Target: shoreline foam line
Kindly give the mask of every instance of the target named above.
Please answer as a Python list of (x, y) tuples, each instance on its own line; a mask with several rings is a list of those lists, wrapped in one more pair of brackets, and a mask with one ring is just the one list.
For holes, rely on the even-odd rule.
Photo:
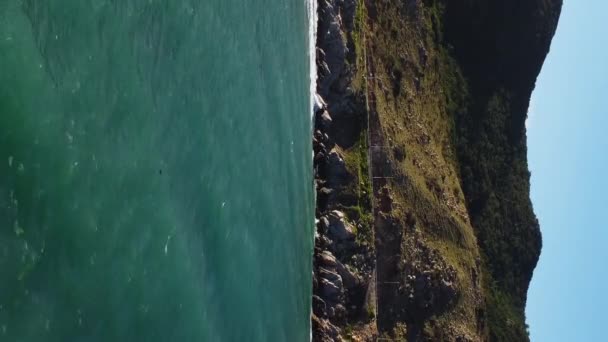
[(309, 50), (310, 81), (310, 100), (311, 118), (314, 116), (315, 108), (319, 103), (318, 97), (316, 92), (317, 76), (316, 53), (317, 20), (317, 0), (306, 0), (307, 4), (307, 12), (309, 23), (309, 32), (308, 36)]
[[(310, 106), (309, 108), (311, 117), (310, 126), (311, 135), (314, 128), (314, 118), (316, 107), (320, 106), (316, 90), (317, 88), (317, 76), (316, 53), (317, 27), (318, 23), (317, 6), (317, 0), (305, 0), (307, 5), (308, 27), (308, 41), (309, 47), (308, 51), (309, 57), (310, 90), (309, 94), (310, 98)], [(309, 305), (310, 309), (309, 323), (312, 321), (312, 295), (309, 295), (310, 301)], [(310, 341), (312, 342), (313, 337), (312, 324), (310, 327)], [(314, 234), (315, 228), (311, 237), (314, 247)], [(314, 203), (316, 204), (316, 193), (313, 187), (313, 192), (315, 195)], [(312, 261), (312, 256), (314, 249), (310, 251), (310, 258)], [(311, 159), (314, 158), (314, 152), (311, 150)]]

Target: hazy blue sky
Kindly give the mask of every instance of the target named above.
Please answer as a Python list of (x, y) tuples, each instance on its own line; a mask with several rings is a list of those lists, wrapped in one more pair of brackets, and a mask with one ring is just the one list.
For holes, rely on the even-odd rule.
[(608, 2), (604, 0), (565, 0), (560, 23), (550, 52), (537, 83), (529, 111), (528, 130), (528, 146), (529, 164), (532, 174), (532, 200), (543, 231), (543, 251), (529, 291), (527, 316), (532, 341), (539, 342), (573, 341), (578, 342), (608, 341), (608, 205), (608, 102), (608, 25), (606, 20)]

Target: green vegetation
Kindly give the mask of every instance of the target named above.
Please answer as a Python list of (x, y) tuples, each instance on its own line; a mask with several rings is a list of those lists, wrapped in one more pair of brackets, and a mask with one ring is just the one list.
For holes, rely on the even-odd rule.
[(525, 340), (527, 335), (524, 322), (524, 311), (527, 289), (541, 249), (541, 239), (538, 224), (529, 199), (529, 175), (526, 159), (525, 137), (523, 131), (517, 132), (511, 130), (518, 126), (513, 121), (512, 99), (510, 93), (504, 90), (499, 90), (488, 99), (486, 107), (478, 112), (476, 117), (464, 116), (457, 116), (459, 158), (461, 163), (463, 189), (467, 197), (467, 204), (489, 274), (491, 286), (486, 286), (490, 335), (496, 341)]
[[(538, 259), (542, 244), (539, 226), (530, 202), (525, 126), (529, 98), (536, 78), (548, 49), (557, 21), (561, 0), (551, 1), (531, 1), (520, 7), (511, 3), (506, 6), (520, 12), (520, 22), (498, 20), (505, 11), (505, 5), (497, 1), (482, 4), (478, 1), (472, 1), (463, 6), (446, 7), (441, 19), (445, 24), (445, 40), (441, 42), (446, 49), (449, 68), (465, 76), (466, 81), (448, 82), (443, 86), (450, 99), (448, 109), (454, 121), (454, 138), (462, 185), (471, 222), (476, 234), (486, 272), (484, 281), (489, 335), (492, 341), (524, 341), (528, 339), (524, 311), (528, 286)], [(478, 21), (467, 20), (470, 14), (484, 11), (484, 17)], [(542, 37), (542, 44), (534, 43), (526, 37)], [(535, 16), (539, 8), (543, 9), (544, 17)]]
[(358, 244), (367, 246), (373, 249), (374, 245), (373, 220), (372, 213), (371, 198), (372, 194), (371, 181), (369, 177), (368, 154), (367, 129), (361, 131), (358, 141), (349, 149), (343, 152), (346, 166), (350, 173), (357, 179), (352, 182), (353, 189), (347, 189), (347, 192), (351, 192), (355, 195), (357, 204), (354, 206), (344, 207), (345, 211), (351, 219), (356, 219), (359, 223), (359, 227), (357, 227), (357, 240)]
[(523, 341), (528, 339), (527, 325), (525, 323), (523, 308), (519, 308), (514, 305), (516, 300), (496, 286), (494, 285), (488, 287), (487, 306), (488, 313), (487, 314), (490, 329), (490, 340), (495, 341)]
[(355, 90), (364, 91), (365, 77), (364, 79), (365, 73), (365, 32), (367, 32), (367, 24), (366, 26), (367, 14), (366, 7), (363, 1), (357, 3), (354, 22), (354, 29), (352, 33), (352, 42), (353, 42), (356, 59), (355, 63), (356, 69), (355, 67), (356, 72), (353, 78), (352, 84)]

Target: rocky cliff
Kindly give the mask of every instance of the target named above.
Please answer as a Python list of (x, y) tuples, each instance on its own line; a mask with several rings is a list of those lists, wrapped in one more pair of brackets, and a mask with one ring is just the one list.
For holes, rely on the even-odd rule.
[(349, 340), (372, 341), (379, 337), (397, 340), (422, 341), (528, 341), (524, 312), (527, 289), (542, 246), (540, 231), (529, 197), (529, 174), (527, 166), (525, 123), (530, 96), (555, 32), (562, 0), (471, 0), (459, 2), (443, 0), (319, 0), (319, 25), (317, 51), (319, 75), (317, 90), (323, 100), (315, 115), (315, 130), (313, 142), (317, 195), (317, 229), (314, 261), (313, 338), (319, 341)]

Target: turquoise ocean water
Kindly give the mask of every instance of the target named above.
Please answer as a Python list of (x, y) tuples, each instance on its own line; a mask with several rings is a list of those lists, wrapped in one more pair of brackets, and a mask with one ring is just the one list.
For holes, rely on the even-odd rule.
[(309, 341), (313, 208), (310, 114), (309, 20), (305, 1), (271, 0), (6, 0), (0, 1), (0, 341)]

